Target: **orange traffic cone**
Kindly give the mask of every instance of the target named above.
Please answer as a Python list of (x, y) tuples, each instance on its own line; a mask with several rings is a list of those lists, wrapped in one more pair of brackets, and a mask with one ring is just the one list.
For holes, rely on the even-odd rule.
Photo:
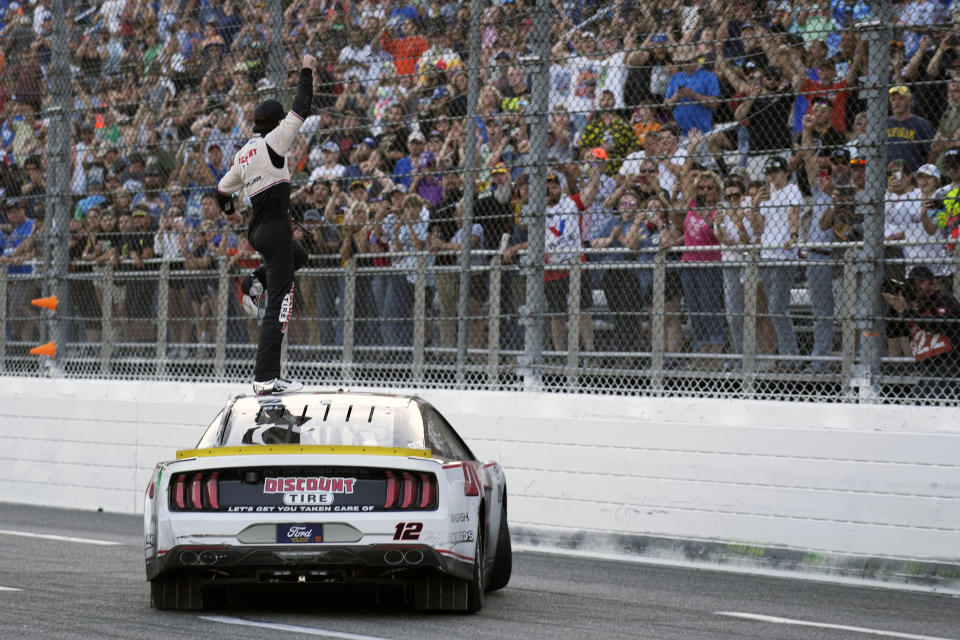
[(48, 296), (50, 297), (38, 298), (31, 300), (31, 304), (35, 306), (46, 308), (52, 311), (56, 311), (58, 304), (58, 298), (55, 296)]
[(51, 357), (55, 357), (56, 351), (56, 347), (55, 342), (49, 342), (30, 349), (29, 353), (34, 355), (38, 355)]

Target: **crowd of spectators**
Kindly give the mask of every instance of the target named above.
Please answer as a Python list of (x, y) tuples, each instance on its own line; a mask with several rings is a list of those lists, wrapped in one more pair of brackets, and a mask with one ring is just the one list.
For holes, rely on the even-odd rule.
[[(570, 263), (602, 263), (582, 277), (580, 338), (592, 350), (594, 290), (602, 291), (614, 321), (612, 349), (630, 353), (650, 344), (645, 314), (651, 312), (654, 251), (669, 249), (663, 322), (666, 351), (704, 353), (703, 367), (721, 362), (707, 355), (743, 351), (743, 249), (760, 244), (758, 352), (790, 358), (799, 354), (789, 292), (803, 271), (815, 316), (811, 370), (822, 371), (833, 348), (835, 242), (859, 239), (865, 210), (865, 101), (861, 89), (869, 51), (856, 26), (872, 14), (864, 0), (666, 3), (551, 1), (547, 211), (533, 211), (530, 201), (532, 78), (524, 57), (533, 53), (533, 1), (495, 0), (482, 8), (479, 60), (469, 61), (470, 3), (298, 0), (283, 3), (282, 53), (287, 74), (281, 97), (288, 105), (303, 52), (318, 56), (314, 111), (288, 158), (297, 231), (322, 275), (298, 278), (299, 338), (315, 344), (343, 344), (345, 296), (353, 291), (353, 340), (360, 345), (410, 346), (417, 318), (435, 316), (424, 331), (434, 346), (454, 348), (459, 278), (450, 270), (464, 241), (484, 253), (473, 256), (468, 308), (476, 321), (488, 297), (487, 266), (495, 253), (505, 265), (517, 264), (532, 216), (546, 216), (548, 334), (555, 349), (564, 350)], [(233, 275), (258, 263), (244, 235), (244, 206), (232, 218), (221, 215), (210, 193), (251, 131), (252, 109), (272, 88), (269, 71), (274, 42), (269, 2), (190, 0), (82, 0), (64, 4), (74, 103), (70, 115), (71, 270), (79, 275), (71, 292), (76, 338), (99, 341), (103, 279), (79, 276), (111, 268), (122, 275), (111, 313), (126, 320), (121, 338), (134, 344), (155, 341), (156, 280), (135, 277), (165, 261), (171, 264), (168, 340), (171, 357), (188, 357), (191, 343), (209, 347), (217, 308), (220, 263)], [(953, 289), (953, 243), (960, 225), (960, 29), (948, 0), (906, 0), (896, 3), (888, 75), (890, 111), (885, 148), (889, 175), (885, 237), (891, 241), (886, 257), (928, 264), (948, 292)], [(8, 273), (8, 338), (30, 341), (31, 258), (41, 258), (45, 203), (53, 24), (50, 0), (0, 0), (0, 185), (3, 189), (0, 246)], [(522, 348), (517, 312), (524, 292), (520, 272), (507, 270), (502, 283), (500, 340), (508, 348)], [(480, 68), (476, 123), (467, 122), (468, 67)], [(473, 227), (463, 229), (465, 180), (474, 179)], [(426, 311), (413, 308), (419, 270), (425, 267)], [(476, 167), (466, 167), (468, 124), (476, 124)], [(256, 323), (233, 322), (235, 340), (253, 340)], [(470, 322), (471, 346), (484, 345), (484, 323)], [(355, 254), (360, 272), (348, 288), (344, 268)], [(240, 316), (234, 279), (228, 311)], [(681, 310), (686, 309), (691, 334), (684, 339)], [(905, 263), (890, 262), (901, 278)]]

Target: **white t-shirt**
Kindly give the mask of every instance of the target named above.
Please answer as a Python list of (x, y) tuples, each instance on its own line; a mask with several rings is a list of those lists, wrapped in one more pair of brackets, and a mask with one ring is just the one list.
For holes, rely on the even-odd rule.
[(789, 211), (791, 207), (799, 207), (803, 205), (803, 197), (798, 187), (793, 183), (789, 183), (777, 191), (771, 187), (770, 199), (760, 204), (759, 210), (764, 220), (764, 226), (761, 239), (762, 248), (761, 253), (761, 259), (779, 260), (795, 258), (795, 253), (781, 247), (790, 238), (789, 219)]
[(903, 194), (898, 194), (891, 192), (886, 192), (885, 203), (884, 230), (884, 237), (888, 238), (893, 235), (904, 231), (914, 213), (919, 213), (922, 202), (922, 197), (919, 188)]
[(625, 108), (624, 91), (627, 76), (626, 59), (626, 51), (618, 51), (600, 62), (598, 66), (599, 74), (597, 78), (596, 93), (597, 99), (602, 91), (608, 90), (612, 92), (615, 100), (615, 108), (620, 109)]
[[(922, 225), (922, 196), (920, 190), (915, 190), (916, 199), (915, 206), (904, 207), (904, 239), (908, 244), (903, 247), (904, 258), (912, 263), (907, 267), (908, 271), (913, 264), (926, 264), (933, 270), (936, 275), (948, 275), (951, 271), (948, 265), (931, 263), (931, 259), (941, 257), (944, 253), (943, 246), (937, 234), (928, 234)], [(925, 243), (931, 242), (936, 244), (910, 244), (913, 243)]]
[(345, 170), (345, 166), (337, 164), (332, 167), (325, 167), (323, 164), (312, 171), (309, 178), (309, 182), (312, 183), (318, 180), (333, 180), (341, 178)]
[(575, 200), (571, 196), (566, 196), (553, 206), (548, 206), (545, 211), (545, 254), (546, 262), (552, 264), (568, 264), (577, 260), (582, 252), (582, 244), (579, 224), (580, 208)]
[[(754, 243), (758, 238), (759, 234), (753, 229), (748, 213), (752, 207), (752, 199), (748, 196), (743, 196), (737, 207), (743, 212), (742, 221), (748, 240)], [(719, 226), (724, 230), (728, 237), (734, 241), (734, 244), (741, 244), (741, 238), (740, 233), (733, 221), (730, 215), (724, 215), (722, 225)], [(734, 250), (724, 250), (722, 254), (722, 262), (739, 262), (743, 260), (741, 252)]]
[(567, 67), (570, 72), (569, 94), (566, 103), (567, 108), (570, 113), (580, 113), (586, 116), (593, 111), (596, 99), (600, 94), (599, 79), (602, 61), (587, 56), (576, 56), (568, 60)]

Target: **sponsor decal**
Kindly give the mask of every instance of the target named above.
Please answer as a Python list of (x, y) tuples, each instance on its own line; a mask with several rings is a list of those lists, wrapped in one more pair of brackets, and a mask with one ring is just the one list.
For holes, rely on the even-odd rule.
[(308, 524), (304, 525), (294, 524), (277, 524), (276, 529), (278, 543), (318, 543), (323, 542), (322, 529), (322, 525), (318, 524)]
[(455, 531), (451, 532), (450, 540), (452, 544), (455, 544), (465, 542), (474, 542), (474, 535), (475, 535), (473, 530), (462, 530), (460, 531)]
[(291, 283), (290, 289), (284, 297), (282, 301), (278, 320), (281, 324), (281, 333), (285, 333), (289, 321), (292, 317), (294, 293), (294, 283)]
[(468, 512), (455, 512), (450, 514), (450, 520), (452, 523), (469, 522), (470, 520), (470, 516)]
[(263, 492), (267, 494), (301, 492), (315, 492), (353, 494), (356, 478), (336, 477), (269, 477), (264, 479)]

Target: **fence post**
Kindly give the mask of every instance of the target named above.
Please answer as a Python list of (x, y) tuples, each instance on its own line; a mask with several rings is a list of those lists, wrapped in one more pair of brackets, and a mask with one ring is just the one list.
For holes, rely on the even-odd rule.
[(500, 254), (494, 254), (490, 262), (488, 307), (487, 380), (488, 388), (494, 388), (498, 387), (500, 351), (500, 314), (502, 290), (502, 262)]
[(854, 310), (856, 302), (857, 286), (857, 266), (856, 259), (857, 251), (853, 246), (845, 250), (843, 256), (842, 290), (841, 343), (842, 360), (841, 365), (841, 384), (845, 387), (849, 387), (852, 382), (853, 365), (856, 355), (856, 326), (854, 322)]
[(218, 260), (218, 283), (215, 338), (214, 373), (217, 379), (222, 380), (225, 374), (225, 355), (228, 305), (230, 292), (228, 267), (227, 260), (221, 256)]
[(759, 268), (758, 259), (760, 247), (751, 247), (745, 252), (746, 262), (744, 269), (743, 339), (742, 388), (744, 395), (755, 393), (757, 342), (757, 288), (759, 280)]
[(166, 349), (167, 345), (167, 333), (169, 325), (169, 298), (170, 264), (169, 260), (163, 260), (160, 265), (159, 275), (157, 308), (156, 329), (157, 342), (155, 351), (156, 359), (156, 377), (161, 380), (165, 377), (167, 365)]
[(580, 288), (583, 275), (579, 259), (575, 259), (569, 271), (569, 287), (567, 297), (568, 307), (567, 330), (567, 348), (566, 369), (567, 387), (574, 387), (579, 383), (579, 360), (580, 350), (579, 344), (580, 334), (579, 325), (581, 311), (580, 304)]
[(650, 318), (651, 372), (649, 386), (651, 393), (656, 394), (663, 390), (665, 357), (665, 339), (664, 335), (665, 325), (664, 311), (665, 299), (666, 265), (666, 255), (664, 251), (659, 250), (654, 254), (653, 267), (653, 286)]
[[(426, 306), (426, 278), (427, 256), (419, 253), (416, 260), (416, 266), (414, 296), (413, 329), (412, 379), (415, 384), (422, 384), (424, 368), (425, 326), (429, 316)], [(400, 277), (406, 277), (404, 273)]]
[(7, 294), (8, 275), (6, 267), (0, 267), (0, 333), (0, 363), (0, 372), (6, 371), (7, 323)]
[(350, 384), (353, 379), (355, 324), (355, 306), (357, 265), (356, 256), (351, 256), (347, 262), (344, 275), (343, 324), (342, 338), (343, 348), (342, 367), (341, 378), (344, 384)]
[(115, 293), (113, 265), (107, 262), (102, 269), (103, 278), (102, 289), (103, 293), (102, 297), (101, 352), (101, 373), (105, 376), (109, 374), (113, 351), (114, 339), (113, 312), (113, 302)]

